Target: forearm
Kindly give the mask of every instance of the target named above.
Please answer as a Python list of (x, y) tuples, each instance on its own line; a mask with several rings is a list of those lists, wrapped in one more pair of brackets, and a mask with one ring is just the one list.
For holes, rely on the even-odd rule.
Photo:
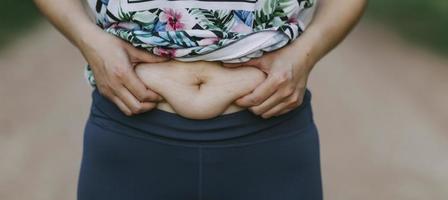
[(88, 15), (83, 7), (81, 0), (33, 0), (41, 12), (62, 34), (73, 44), (80, 49), (84, 46), (89, 43), (89, 38), (93, 38), (97, 35), (102, 33), (101, 28), (95, 25), (95, 23), (91, 21)]
[(359, 20), (364, 12), (367, 2), (367, 0), (346, 0), (342, 1), (336, 0), (318, 0), (319, 4), (315, 12), (312, 20), (304, 32), (292, 43), (290, 48), (294, 49), (293, 51), (300, 54), (297, 58), (306, 60), (308, 69), (309, 72), (315, 64), (330, 51), (338, 45), (348, 34)]

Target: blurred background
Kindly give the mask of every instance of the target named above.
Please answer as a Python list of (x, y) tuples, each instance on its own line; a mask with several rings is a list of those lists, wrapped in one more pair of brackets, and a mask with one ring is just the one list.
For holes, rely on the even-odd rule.
[[(448, 17), (448, 1), (444, 0), (376, 0), (370, 2), (365, 16), (344, 42), (316, 65), (310, 77), (309, 86), (313, 94), (313, 106), (315, 117), (320, 133), (322, 169), (324, 185), (324, 197), (328, 200), (448, 200)], [(78, 50), (40, 16), (31, 1), (2, 0), (0, 19), (1, 24), (0, 33), (0, 200), (75, 200), (77, 179), (82, 151), (82, 135), (90, 104), (90, 87), (84, 79), (83, 70), (85, 62)]]

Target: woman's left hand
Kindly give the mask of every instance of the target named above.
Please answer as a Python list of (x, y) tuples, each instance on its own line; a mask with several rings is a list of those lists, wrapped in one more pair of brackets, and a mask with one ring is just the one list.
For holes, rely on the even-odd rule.
[(223, 66), (228, 67), (251, 66), (256, 67), (263, 71), (269, 76), (250, 93), (237, 99), (235, 103), (240, 106), (247, 107), (254, 113), (264, 118), (269, 118), (273, 116), (277, 116), (285, 113), (301, 105), (303, 99), (307, 84), (308, 77), (312, 67), (307, 60), (305, 56), (301, 56), (297, 49), (286, 46), (271, 52), (266, 52), (261, 57), (255, 58), (243, 63), (223, 63)]

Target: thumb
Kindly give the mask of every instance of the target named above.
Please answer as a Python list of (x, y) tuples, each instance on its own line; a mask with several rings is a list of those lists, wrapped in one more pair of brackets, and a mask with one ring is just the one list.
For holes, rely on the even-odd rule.
[(166, 57), (158, 56), (151, 53), (145, 49), (135, 47), (131, 45), (130, 45), (126, 47), (126, 49), (130, 58), (131, 62), (136, 63), (140, 62), (151, 63), (162, 62), (170, 60), (172, 58)]

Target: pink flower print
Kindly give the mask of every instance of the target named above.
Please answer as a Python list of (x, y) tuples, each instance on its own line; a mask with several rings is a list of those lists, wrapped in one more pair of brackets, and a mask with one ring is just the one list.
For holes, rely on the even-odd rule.
[(299, 11), (299, 9), (295, 8), (297, 9), (294, 9), (289, 17), (288, 16), (287, 23), (291, 23), (296, 24), (298, 23)]
[(129, 22), (116, 22), (118, 23), (114, 23), (109, 27), (111, 28), (120, 29), (124, 29), (131, 30), (139, 28), (137, 24)]
[(288, 18), (287, 23), (297, 24), (298, 23), (298, 19), (294, 17), (290, 17), (292, 18)]
[(182, 30), (188, 29), (192, 27), (194, 24), (187, 12), (186, 13), (184, 9), (180, 9), (176, 10), (171, 8), (164, 9), (164, 12), (161, 13), (159, 17), (160, 21), (166, 23), (166, 25), (165, 30), (169, 31)]
[(176, 49), (166, 48), (156, 47), (153, 49), (154, 53), (155, 54), (163, 57), (167, 57), (174, 58), (176, 54)]

